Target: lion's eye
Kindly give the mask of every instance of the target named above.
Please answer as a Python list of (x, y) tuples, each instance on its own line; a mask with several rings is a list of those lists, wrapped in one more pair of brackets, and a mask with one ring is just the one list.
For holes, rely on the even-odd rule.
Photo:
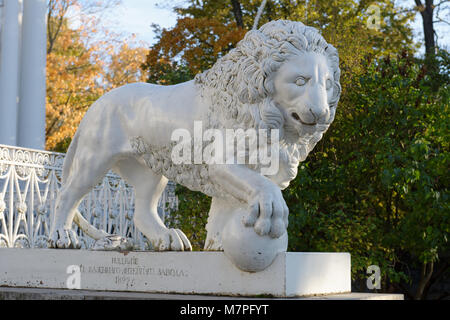
[(328, 90), (332, 88), (332, 83), (331, 79), (327, 79), (326, 84), (326, 89)]
[(299, 86), (303, 86), (307, 83), (308, 79), (304, 77), (300, 77), (296, 80), (296, 84)]

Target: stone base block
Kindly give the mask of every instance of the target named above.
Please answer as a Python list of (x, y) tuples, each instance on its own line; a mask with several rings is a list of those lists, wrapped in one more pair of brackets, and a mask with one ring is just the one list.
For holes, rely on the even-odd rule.
[(294, 297), (346, 293), (351, 292), (351, 272), (350, 253), (280, 253), (270, 267), (261, 272), (254, 273), (244, 272), (235, 267), (222, 252), (125, 252), (43, 249), (0, 249), (0, 286), (11, 287), (69, 289), (75, 288), (83, 290), (137, 292), (156, 293), (199, 294), (239, 296), (276, 297)]
[(403, 294), (367, 293), (349, 293), (313, 296), (303, 297), (281, 298), (261, 298), (202, 295), (172, 294), (150, 293), (124, 292), (106, 291), (71, 290), (63, 289), (16, 288), (4, 288), (0, 287), (0, 301), (3, 300), (159, 300), (176, 300), (180, 301), (185, 300), (213, 300), (250, 301), (255, 300), (259, 301), (276, 300), (287, 300), (291, 301), (304, 300), (404, 300)]

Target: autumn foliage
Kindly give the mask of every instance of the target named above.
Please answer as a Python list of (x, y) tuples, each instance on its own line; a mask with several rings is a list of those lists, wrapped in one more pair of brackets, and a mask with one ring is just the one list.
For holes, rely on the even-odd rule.
[(167, 73), (172, 69), (176, 69), (179, 64), (176, 60), (181, 60), (187, 71), (194, 75), (212, 66), (218, 58), (224, 55), (236, 45), (243, 37), (247, 30), (240, 28), (233, 22), (225, 24), (215, 19), (205, 17), (197, 18), (184, 17), (178, 19), (175, 27), (171, 29), (156, 30), (159, 34), (159, 40), (151, 49), (147, 57), (146, 63), (143, 68), (148, 71), (150, 78), (150, 82), (161, 84), (166, 84), (170, 83), (166, 77)]
[[(116, 87), (133, 82), (146, 80), (147, 76), (140, 68), (148, 52), (144, 45), (140, 44), (132, 37), (122, 40), (116, 35), (103, 28), (97, 14), (99, 11), (106, 10), (118, 1), (103, 1), (49, 0), (48, 7), (47, 84), (46, 119), (46, 146), (48, 150), (62, 151), (66, 150), (80, 122), (90, 105), (106, 92)], [(76, 17), (70, 14), (76, 9)]]

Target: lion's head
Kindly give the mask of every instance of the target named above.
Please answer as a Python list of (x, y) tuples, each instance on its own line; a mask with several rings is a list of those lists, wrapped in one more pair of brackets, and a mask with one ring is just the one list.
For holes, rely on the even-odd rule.
[(315, 28), (305, 26), (300, 22), (279, 20), (267, 23), (258, 30), (249, 31), (233, 50), (218, 60), (212, 68), (196, 76), (195, 81), (202, 89), (202, 93), (211, 99), (211, 126), (226, 128), (252, 128), (279, 129), (284, 147), (281, 151), (282, 160), (284, 156), (289, 168), (283, 179), (296, 177), (298, 161), (303, 161), (321, 138), (333, 120), (341, 91), (339, 61), (337, 50), (325, 40)]

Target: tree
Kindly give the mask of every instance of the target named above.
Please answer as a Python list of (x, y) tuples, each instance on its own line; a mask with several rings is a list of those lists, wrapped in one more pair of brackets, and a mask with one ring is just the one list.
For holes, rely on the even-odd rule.
[(436, 33), (434, 28), (435, 18), (438, 19), (436, 22), (447, 22), (441, 19), (436, 14), (436, 18), (435, 16), (435, 10), (440, 8), (443, 4), (450, 2), (450, 1), (446, 0), (440, 0), (437, 4), (432, 0), (426, 0), (423, 2), (420, 0), (415, 0), (416, 8), (419, 11), (422, 18), (424, 37), (425, 53), (427, 60), (427, 64), (430, 70), (434, 67), (435, 62), (436, 48), (435, 35)]
[[(81, 33), (76, 32), (68, 27), (67, 20), (64, 20), (58, 28), (58, 36), (54, 38), (49, 38), (49, 48), (51, 48), (47, 56), (47, 92), (46, 115), (46, 145), (47, 149), (63, 151), (67, 148), (74, 133), (86, 110), (103, 92), (102, 88), (96, 83), (98, 76), (102, 71), (102, 66), (99, 64), (94, 64), (95, 54), (94, 48), (89, 48), (84, 44)], [(54, 23), (50, 20), (50, 24)], [(52, 37), (51, 33), (48, 37)]]
[(236, 45), (236, 43), (245, 35), (245, 30), (237, 27), (236, 23), (232, 22), (224, 24), (213, 18), (202, 17), (198, 18), (184, 17), (186, 18), (179, 18), (175, 27), (169, 30), (155, 27), (155, 30), (158, 35), (158, 42), (151, 47), (146, 62), (143, 67), (149, 74), (152, 82), (166, 84), (164, 77), (165, 72), (172, 72), (173, 69), (179, 67), (183, 70), (189, 70), (189, 74), (193, 75), (211, 67), (217, 59), (225, 54)]
[(435, 48), (435, 32), (433, 24), (433, 13), (434, 9), (433, 0), (425, 0), (425, 6), (421, 0), (415, 0), (418, 9), (422, 17), (423, 22), (424, 38), (426, 53), (427, 56), (434, 54)]
[[(340, 54), (344, 93), (347, 84), (364, 72), (362, 65), (368, 57), (382, 56), (402, 50), (414, 50), (411, 29), (407, 26), (414, 14), (395, 4), (393, 0), (378, 1), (377, 4), (380, 8), (381, 21), (380, 30), (368, 28), (367, 23), (370, 16), (367, 10), (372, 1), (343, 0), (339, 1), (312, 0), (306, 1), (268, 0), (261, 18), (260, 25), (274, 19), (287, 19), (301, 21), (306, 24), (320, 29), (327, 41), (336, 46)], [(154, 28), (159, 40), (151, 49), (143, 69), (148, 70), (152, 82), (158, 82), (158, 77), (164, 78), (163, 69), (174, 70), (166, 66), (175, 64), (189, 70), (192, 76), (211, 67), (216, 60), (232, 49), (252, 26), (261, 1), (257, 0), (219, 1), (208, 0), (202, 1), (189, 0), (187, 7), (174, 9), (179, 16), (176, 27), (169, 29)], [(161, 64), (166, 65), (165, 69)]]
[(49, 0), (47, 16), (47, 87), (46, 120), (46, 148), (51, 150), (65, 152), (80, 122), (90, 105), (94, 102), (106, 91), (127, 83), (146, 80), (147, 76), (140, 66), (144, 62), (147, 51), (142, 44), (138, 44), (133, 37), (124, 40), (102, 27), (100, 14), (120, 3), (118, 0), (97, 1), (77, 0)]
[(130, 44), (135, 43), (135, 38), (133, 35), (131, 38), (125, 39), (121, 45), (118, 48), (112, 49), (109, 62), (104, 71), (104, 87), (108, 90), (130, 83), (137, 82), (145, 82), (149, 76), (141, 69), (141, 65), (146, 59), (149, 50), (145, 48), (143, 44), (136, 47), (130, 47)]
[[(383, 277), (382, 289), (401, 291), (409, 298), (418, 299), (426, 298), (432, 284), (449, 272), (450, 247), (448, 241), (450, 234), (449, 180), (448, 169), (450, 164), (449, 147), (449, 92), (448, 55), (442, 57), (441, 70), (448, 70), (437, 74), (428, 74), (423, 61), (417, 61), (406, 53), (393, 59), (388, 57), (369, 62), (366, 74), (352, 84), (346, 101), (354, 106), (345, 113), (337, 113), (335, 123), (324, 139), (300, 166), (298, 176), (284, 194), (290, 210), (290, 230), (289, 235), (290, 249), (296, 251), (344, 251), (352, 253), (352, 273), (355, 280), (361, 280), (365, 284), (367, 266), (374, 264), (380, 266)], [(437, 91), (433, 82), (441, 83)]]
[(244, 28), (244, 25), (242, 15), (242, 8), (240, 2), (237, 0), (231, 0), (233, 9), (233, 13), (236, 21), (237, 26), (240, 28)]

